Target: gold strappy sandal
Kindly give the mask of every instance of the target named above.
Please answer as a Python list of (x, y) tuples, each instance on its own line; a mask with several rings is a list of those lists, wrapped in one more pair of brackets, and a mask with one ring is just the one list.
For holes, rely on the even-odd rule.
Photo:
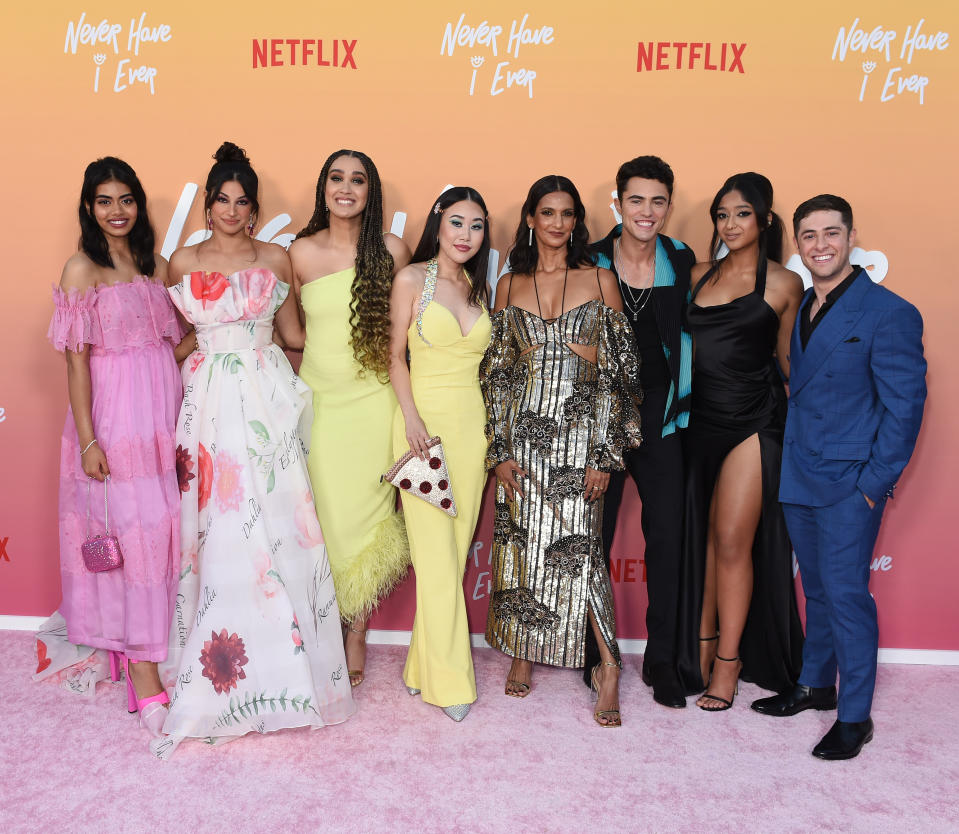
[[(595, 710), (593, 714), (594, 720), (602, 727), (622, 727), (620, 709), (611, 709), (609, 710)], [(591, 688), (597, 701), (599, 696), (599, 686), (597, 682), (597, 675), (602, 665), (610, 666), (619, 669), (618, 664), (605, 661), (596, 665), (593, 669), (591, 675)]]

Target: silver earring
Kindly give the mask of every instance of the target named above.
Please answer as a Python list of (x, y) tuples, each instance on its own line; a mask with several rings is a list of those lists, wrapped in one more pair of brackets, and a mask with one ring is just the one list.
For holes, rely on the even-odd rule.
[(527, 228), (529, 229), (528, 242), (529, 246), (532, 247), (533, 243), (533, 231), (531, 226)]

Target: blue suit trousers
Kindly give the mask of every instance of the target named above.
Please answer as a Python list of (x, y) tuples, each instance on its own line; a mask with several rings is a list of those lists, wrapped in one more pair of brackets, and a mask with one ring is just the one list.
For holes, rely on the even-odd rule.
[(869, 718), (876, 678), (878, 643), (877, 608), (868, 588), (872, 557), (886, 499), (881, 497), (871, 510), (862, 493), (858, 490), (836, 504), (820, 507), (783, 503), (788, 531), (798, 560), (805, 597), (807, 630), (799, 683), (813, 687), (833, 686), (839, 673), (838, 720), (845, 722), (863, 721)]

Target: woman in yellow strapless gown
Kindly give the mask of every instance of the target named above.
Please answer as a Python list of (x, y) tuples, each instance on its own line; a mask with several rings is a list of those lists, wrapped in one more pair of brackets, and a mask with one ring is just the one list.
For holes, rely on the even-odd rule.
[(325, 538), (340, 612), (346, 625), (346, 656), (351, 685), (357, 686), (364, 679), (366, 620), (379, 601), (408, 572), (409, 556), (402, 516), (395, 512), (396, 489), (379, 478), (393, 463), (390, 429), (396, 400), (387, 377), (390, 290), (394, 273), (409, 261), (409, 249), (397, 236), (382, 233), (382, 193), (378, 172), (369, 157), (357, 151), (341, 150), (328, 157), (319, 175), (314, 215), (290, 247), (295, 286), (305, 315), (306, 341), (300, 375), (313, 390), (314, 418), (308, 464), (317, 512)]
[(426, 456), (428, 438), (438, 435), (442, 440), (457, 513), (455, 518), (426, 502), (404, 493), (402, 499), (416, 582), (416, 610), (410, 647), (403, 674), (409, 693), (440, 707), (452, 720), (461, 721), (477, 698), (463, 585), (463, 572), (478, 517), (485, 481), (486, 413), (477, 371), (490, 340), (491, 326), (485, 305), (488, 256), (487, 211), (481, 196), (473, 189), (458, 186), (443, 193), (433, 207), (411, 265), (397, 273), (391, 303), (390, 377), (398, 400), (393, 423), (393, 453), (396, 458), (410, 450)]

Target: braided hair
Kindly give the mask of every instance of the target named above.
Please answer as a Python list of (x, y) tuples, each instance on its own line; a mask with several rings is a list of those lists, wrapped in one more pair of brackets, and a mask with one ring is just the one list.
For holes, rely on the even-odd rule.
[(329, 227), (329, 211), (325, 199), (325, 191), (330, 169), (335, 160), (344, 156), (358, 159), (365, 169), (368, 185), (367, 203), (363, 213), (355, 260), (355, 277), (352, 285), (350, 308), (351, 343), (354, 357), (360, 366), (360, 376), (371, 371), (383, 382), (388, 381), (388, 361), (390, 318), (390, 297), (393, 277), (394, 261), (384, 242), (383, 225), (382, 185), (375, 164), (366, 154), (356, 150), (342, 149), (331, 154), (323, 165), (317, 181), (314, 212), (307, 225), (297, 234), (296, 238), (309, 236)]

